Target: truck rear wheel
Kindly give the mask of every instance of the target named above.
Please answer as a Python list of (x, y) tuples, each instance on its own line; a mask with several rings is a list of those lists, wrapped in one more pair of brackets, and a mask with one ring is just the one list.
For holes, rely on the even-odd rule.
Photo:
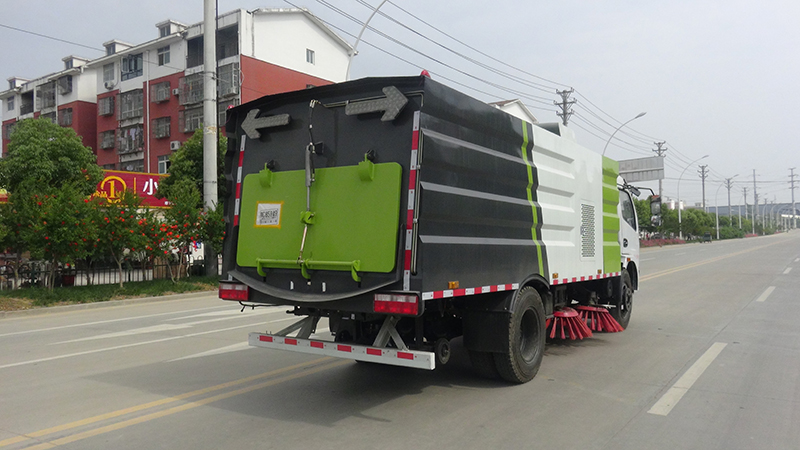
[(610, 310), (612, 316), (623, 328), (627, 328), (631, 317), (633, 296), (633, 290), (631, 278), (629, 273), (627, 270), (623, 270), (622, 275), (622, 284), (620, 296), (615, 303), (615, 307)]
[(508, 325), (508, 352), (494, 354), (495, 365), (500, 377), (508, 381), (516, 383), (523, 383), (532, 380), (539, 369), (543, 356), (545, 344), (545, 316), (541, 297), (533, 287), (526, 287), (517, 292), (517, 298), (513, 303)]

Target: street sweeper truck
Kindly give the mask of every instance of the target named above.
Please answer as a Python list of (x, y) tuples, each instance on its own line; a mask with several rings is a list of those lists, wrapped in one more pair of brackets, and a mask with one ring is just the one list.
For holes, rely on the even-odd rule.
[[(225, 204), (226, 229), (219, 297), (251, 306), (282, 305), (298, 320), (282, 330), (251, 332), (249, 342), (254, 346), (430, 370), (449, 361), (452, 340), (461, 337), (474, 369), (481, 375), (520, 383), (533, 379), (541, 363), (546, 339), (581, 339), (599, 331), (620, 331), (628, 325), (639, 277), (639, 246), (636, 214), (630, 193), (639, 193), (618, 177), (618, 163), (578, 145), (571, 130), (559, 124), (530, 123), (423, 76), (364, 79), (264, 97), (229, 110), (226, 123), (228, 144), (224, 167), (229, 196)], [(320, 339), (314, 334), (321, 318), (327, 320), (331, 338)]]

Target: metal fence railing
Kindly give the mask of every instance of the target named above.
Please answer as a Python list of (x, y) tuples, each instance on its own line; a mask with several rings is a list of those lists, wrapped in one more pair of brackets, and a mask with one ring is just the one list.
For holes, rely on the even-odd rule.
[[(54, 276), (54, 287), (119, 284), (120, 273), (115, 263), (100, 262), (87, 265), (84, 261), (72, 266), (58, 266), (53, 274), (50, 263), (42, 261), (23, 261), (18, 264), (12, 260), (0, 261), (0, 290), (16, 289), (36, 286), (47, 287), (50, 277)], [(181, 279), (190, 276), (205, 274), (204, 260), (188, 258), (182, 265), (175, 262), (170, 263), (165, 260), (149, 261), (124, 261), (122, 269), (122, 278), (124, 282), (148, 281), (162, 279), (169, 279), (173, 276)]]

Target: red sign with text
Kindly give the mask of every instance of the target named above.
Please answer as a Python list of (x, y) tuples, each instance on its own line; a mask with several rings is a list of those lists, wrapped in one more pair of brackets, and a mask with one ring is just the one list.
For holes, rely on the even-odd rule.
[(169, 202), (165, 199), (159, 199), (155, 197), (160, 182), (167, 174), (158, 174), (120, 171), (108, 170), (104, 170), (104, 179), (98, 184), (97, 191), (92, 196), (92, 198), (104, 198), (111, 202), (118, 201), (121, 193), (127, 189), (136, 192), (141, 199), (143, 205), (155, 208), (160, 208), (169, 207)]

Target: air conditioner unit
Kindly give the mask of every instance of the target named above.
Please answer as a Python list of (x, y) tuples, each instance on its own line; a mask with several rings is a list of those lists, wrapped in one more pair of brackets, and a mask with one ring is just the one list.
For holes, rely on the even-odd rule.
[(172, 90), (172, 94), (176, 96), (178, 96), (180, 94), (180, 90), (179, 88), (175, 88)]
[(105, 81), (104, 84), (105, 88), (109, 90), (112, 90), (115, 86), (116, 85), (115, 81)]
[(179, 149), (181, 146), (181, 142), (179, 141), (171, 141), (170, 144), (170, 150), (174, 151)]

